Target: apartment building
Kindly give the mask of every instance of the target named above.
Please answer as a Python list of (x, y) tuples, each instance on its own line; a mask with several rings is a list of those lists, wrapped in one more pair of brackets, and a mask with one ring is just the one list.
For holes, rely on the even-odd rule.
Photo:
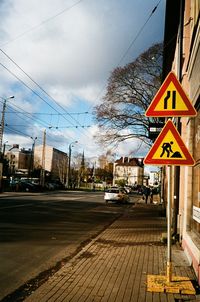
[(115, 161), (113, 167), (113, 185), (116, 185), (118, 180), (125, 180), (127, 185), (131, 185), (132, 186), (137, 184), (138, 185), (142, 185), (143, 183), (144, 168), (143, 159), (138, 158), (122, 157), (121, 158)]
[(68, 159), (68, 155), (65, 153), (51, 146), (46, 145), (44, 149), (43, 150), (43, 145), (39, 145), (34, 147), (34, 165), (36, 168), (40, 168), (44, 169), (47, 173), (51, 173), (52, 180), (53, 179), (58, 179), (64, 184), (66, 183)]
[(23, 149), (16, 148), (12, 148), (12, 150), (8, 151), (5, 152), (5, 158), (7, 158), (9, 162), (9, 171), (11, 175), (19, 175), (28, 176), (28, 174), (31, 168), (31, 159), (32, 153), (31, 149), (27, 149), (21, 148)]
[(200, 67), (200, 10), (200, 0), (194, 0), (180, 1), (166, 0), (166, 10), (165, 31), (164, 48), (163, 77), (166, 77), (169, 71), (174, 71), (197, 112), (197, 117), (182, 117), (178, 120), (173, 121), (179, 126), (182, 138), (195, 161), (194, 167), (186, 166), (182, 166), (178, 169), (174, 167), (174, 184), (172, 189), (173, 205), (173, 213), (177, 216), (175, 220), (177, 224), (177, 231), (180, 236), (180, 242), (194, 269), (200, 285)]

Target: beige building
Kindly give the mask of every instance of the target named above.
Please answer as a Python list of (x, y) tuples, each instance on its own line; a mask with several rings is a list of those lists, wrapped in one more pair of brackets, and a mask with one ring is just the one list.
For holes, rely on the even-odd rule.
[(144, 167), (143, 163), (143, 159), (138, 158), (122, 157), (118, 160), (116, 160), (113, 166), (113, 185), (116, 185), (118, 180), (125, 180), (127, 185), (131, 185), (132, 186), (138, 184), (138, 185), (142, 185), (143, 183)]
[(160, 179), (161, 171), (150, 171), (149, 174), (149, 180), (148, 182), (149, 186), (155, 186), (159, 184), (160, 184), (161, 178)]
[(191, 101), (197, 112), (197, 117), (183, 117), (174, 121), (180, 128), (182, 138), (195, 161), (194, 167), (186, 166), (180, 167), (180, 172), (174, 167), (174, 184), (172, 189), (173, 205), (173, 212), (175, 220), (177, 224), (177, 228), (182, 246), (194, 269), (200, 285), (200, 21), (200, 0), (175, 1), (167, 0), (166, 5), (165, 42), (164, 43), (164, 78), (170, 70), (174, 71)]
[(64, 184), (66, 183), (68, 159), (68, 155), (67, 154), (52, 147), (47, 145), (45, 146), (45, 150), (43, 153), (43, 147), (44, 146), (40, 145), (39, 146), (35, 146), (34, 151), (34, 165), (36, 168), (39, 167), (43, 168), (46, 172), (50, 172), (52, 176), (53, 179), (60, 179), (60, 181)]
[(31, 168), (31, 149), (23, 149), (19, 150), (18, 148), (13, 148), (12, 150), (8, 151), (5, 152), (5, 159), (6, 157), (9, 161), (9, 167), (11, 175), (15, 175), (28, 176), (28, 174)]

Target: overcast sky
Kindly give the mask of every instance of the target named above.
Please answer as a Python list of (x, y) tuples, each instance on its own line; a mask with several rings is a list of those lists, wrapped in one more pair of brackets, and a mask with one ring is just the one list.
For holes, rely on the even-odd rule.
[[(77, 140), (76, 151), (85, 152), (86, 157), (106, 153), (106, 151), (96, 145), (93, 138), (97, 128), (92, 118), (92, 110), (94, 105), (100, 102), (105, 92), (107, 80), (113, 69), (119, 65), (124, 65), (134, 60), (137, 56), (155, 43), (163, 40), (165, 1), (152, 0), (44, 0), (0, 0), (0, 24), (1, 28), (0, 35), (0, 97), (6, 98), (14, 94), (14, 99), (7, 100), (7, 104), (5, 116), (5, 125), (3, 142), (7, 141), (11, 145), (17, 142), (21, 147), (32, 147), (32, 138), (38, 137), (36, 144), (41, 144), (44, 130), (46, 129), (47, 135), (46, 143), (62, 151), (67, 151), (70, 143)], [(115, 151), (120, 157), (134, 153), (138, 145), (136, 141), (130, 141), (120, 145)], [(145, 24), (154, 8), (158, 3), (158, 7), (145, 26)], [(0, 98), (0, 107), (4, 101)], [(143, 153), (142, 148), (137, 154)], [(16, 66), (18, 65), (27, 75)], [(43, 90), (38, 87), (37, 82)]]

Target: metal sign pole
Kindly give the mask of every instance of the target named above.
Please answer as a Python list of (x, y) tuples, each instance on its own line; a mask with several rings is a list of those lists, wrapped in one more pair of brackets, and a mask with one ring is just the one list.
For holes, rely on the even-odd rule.
[(172, 182), (171, 184), (172, 178), (171, 180), (172, 172), (172, 168), (173, 167), (169, 166), (167, 168), (168, 183), (167, 206), (167, 282), (171, 282), (172, 280), (172, 269), (171, 252), (171, 192)]

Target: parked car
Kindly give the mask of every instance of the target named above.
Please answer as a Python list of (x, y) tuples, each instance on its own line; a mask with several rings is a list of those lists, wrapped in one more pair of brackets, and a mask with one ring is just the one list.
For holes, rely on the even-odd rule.
[(39, 192), (40, 190), (40, 186), (32, 183), (30, 180), (24, 179), (20, 179), (18, 183), (17, 188), (16, 190), (18, 191), (33, 192)]
[(125, 203), (129, 202), (130, 199), (125, 190), (118, 188), (112, 188), (110, 189), (105, 191), (104, 198), (105, 202), (108, 203), (108, 201)]
[(126, 192), (126, 193), (130, 194), (132, 190), (130, 186), (125, 186), (124, 189)]

